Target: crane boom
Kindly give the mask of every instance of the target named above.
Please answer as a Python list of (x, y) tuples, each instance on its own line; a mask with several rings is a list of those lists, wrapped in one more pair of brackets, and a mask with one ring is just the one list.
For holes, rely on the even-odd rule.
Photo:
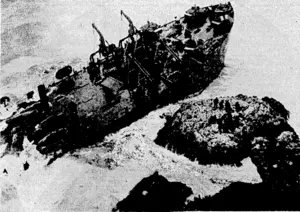
[(121, 15), (122, 15), (128, 20), (130, 29), (129, 30), (130, 33), (129, 34), (131, 35), (135, 33), (136, 33), (137, 30), (132, 21), (129, 17), (129, 16), (126, 15), (123, 11), (122, 9), (121, 11)]
[(93, 22), (92, 25), (92, 26), (99, 35), (100, 39), (99, 38), (100, 42), (100, 45), (104, 45), (105, 47), (105, 41), (104, 37), (100, 31)]
[[(105, 43), (106, 42), (107, 44), (107, 42), (104, 38), (103, 34), (100, 31), (93, 22), (92, 25), (92, 26), (99, 35), (99, 41), (100, 41), (98, 53), (104, 55), (104, 56), (108, 53), (108, 49)], [(90, 56), (92, 57), (98, 52), (95, 52), (95, 53)]]

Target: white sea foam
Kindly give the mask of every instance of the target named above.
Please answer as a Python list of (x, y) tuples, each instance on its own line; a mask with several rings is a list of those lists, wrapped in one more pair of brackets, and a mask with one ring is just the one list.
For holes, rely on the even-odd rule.
[[(298, 14), (297, 8), (281, 2), (278, 7), (274, 1), (265, 1), (252, 0), (234, 3), (235, 21), (230, 37), (226, 59), (226, 67), (223, 71), (220, 78), (214, 81), (202, 95), (195, 98), (207, 98), (222, 95), (235, 95), (241, 93), (249, 95), (266, 96), (271, 96), (282, 102), (291, 113), (290, 122), (300, 136), (300, 123), (299, 113), (300, 109), (299, 72), (298, 52), (291, 48), (298, 42), (297, 37), (299, 27), (293, 24)], [(7, 8), (2, 20), (3, 30), (27, 21), (39, 21), (46, 25), (42, 32), (41, 45), (37, 47), (28, 45), (28, 49), (36, 49), (31, 55), (24, 55), (1, 67), (1, 78), (9, 73), (22, 72), (33, 65), (52, 60), (56, 58), (63, 59), (78, 56), (88, 59), (89, 53), (97, 49), (98, 37), (92, 30), (91, 23), (95, 23), (102, 31), (109, 42), (116, 42), (128, 32), (128, 22), (120, 16), (119, 12), (122, 8), (129, 15), (137, 26), (141, 26), (148, 20), (161, 23), (171, 20), (177, 15), (183, 14), (184, 10), (195, 4), (203, 6), (221, 1), (198, 1), (194, 0), (186, 1), (120, 1), (75, 1), (53, 0), (41, 2), (34, 1), (41, 8), (27, 19), (25, 14), (20, 13), (22, 7), (31, 7), (32, 2), (12, 3), (13, 8)], [(54, 164), (51, 170), (45, 170), (43, 158), (29, 143), (20, 157), (12, 156), (6, 156), (1, 159), (0, 168), (8, 167), (10, 182), (17, 187), (18, 196), (25, 209), (29, 211), (40, 211), (38, 206), (56, 204), (61, 199), (62, 193), (73, 175), (83, 172), (77, 168), (88, 169), (74, 162), (66, 159)], [(11, 26), (8, 13), (14, 14), (18, 10), (21, 16), (13, 18), (14, 22)], [(23, 165), (27, 160), (31, 167), (23, 173)], [(268, 6), (267, 2), (271, 2), (270, 6), (262, 9), (261, 5)], [(22, 91), (22, 88), (14, 88), (14, 92)], [(294, 13), (284, 15), (288, 11), (294, 11)], [(1, 48), (2, 54), (7, 49)], [(291, 32), (292, 37), (287, 36)]]

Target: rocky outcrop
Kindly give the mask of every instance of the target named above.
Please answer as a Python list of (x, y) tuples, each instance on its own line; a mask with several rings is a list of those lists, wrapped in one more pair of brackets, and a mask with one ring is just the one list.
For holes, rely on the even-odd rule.
[(113, 211), (171, 211), (175, 210), (180, 211), (197, 211), (218, 210), (222, 211), (226, 210), (237, 210), (241, 211), (248, 210), (299, 210), (298, 197), (295, 193), (284, 193), (274, 191), (262, 183), (256, 184), (252, 184), (241, 182), (234, 182), (215, 195), (203, 198), (195, 198), (191, 201), (189, 200), (192, 190), (187, 186), (179, 182), (170, 182), (156, 172), (152, 175), (143, 179), (132, 189), (127, 197), (119, 202), (117, 204)]
[(156, 172), (150, 176), (143, 179), (131, 190), (128, 196), (117, 204), (113, 211), (167, 211), (182, 210), (185, 204), (188, 197), (193, 193), (191, 188), (187, 187), (185, 184), (178, 182), (170, 182), (164, 177)]
[(216, 210), (225, 211), (246, 211), (277, 210), (299, 210), (298, 195), (294, 193), (290, 193), (275, 191), (271, 189), (262, 183), (256, 184), (252, 184), (240, 182), (235, 182), (230, 185), (219, 193), (211, 197), (202, 198), (197, 198), (185, 205), (182, 210), (191, 211), (199, 210), (204, 211), (210, 210), (214, 211)]
[(291, 127), (287, 122), (289, 113), (281, 103), (272, 98), (266, 97), (262, 99), (255, 97), (249, 97), (242, 95), (238, 95), (235, 97), (224, 97), (199, 101), (195, 102), (183, 103), (180, 109), (172, 116), (167, 116), (167, 122), (164, 128), (159, 132), (155, 142), (160, 145), (180, 154), (183, 154), (191, 160), (196, 160), (201, 164), (227, 164), (238, 165), (242, 159), (250, 156), (253, 162), (257, 167), (258, 171), (261, 176), (263, 183), (276, 190), (293, 191), (300, 192), (300, 172), (299, 168), (300, 150), (300, 143), (299, 138)]

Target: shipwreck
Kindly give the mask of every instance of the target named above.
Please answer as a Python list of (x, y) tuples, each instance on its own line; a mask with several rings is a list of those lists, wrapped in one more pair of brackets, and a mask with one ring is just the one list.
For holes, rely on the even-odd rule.
[[(37, 145), (37, 149), (43, 154), (64, 153), (80, 147), (89, 145), (101, 140), (105, 135), (120, 129), (141, 117), (152, 110), (177, 101), (193, 94), (198, 94), (208, 86), (220, 73), (224, 66), (224, 58), (229, 34), (233, 24), (234, 14), (231, 3), (227, 3), (201, 8), (193, 5), (183, 16), (161, 26), (151, 22), (138, 29), (134, 25), (132, 20), (122, 10), (121, 13), (129, 22), (128, 36), (120, 40), (118, 45), (108, 43), (104, 36), (94, 23), (92, 26), (99, 35), (100, 39), (99, 49), (90, 55), (89, 65), (81, 70), (74, 70), (70, 65), (56, 71), (56, 81), (50, 84), (38, 85), (39, 101), (29, 101), (21, 103), (11, 116), (1, 121), (6, 123), (6, 127), (1, 132), (1, 138), (8, 143), (7, 149), (22, 150), (22, 144), (25, 137)], [(3, 98), (3, 104), (9, 102), (8, 98)]]

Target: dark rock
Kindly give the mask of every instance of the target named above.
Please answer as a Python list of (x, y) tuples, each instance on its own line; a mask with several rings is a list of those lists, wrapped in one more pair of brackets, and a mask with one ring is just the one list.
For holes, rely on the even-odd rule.
[(31, 91), (26, 94), (28, 100), (33, 98), (34, 92), (35, 91)]
[(191, 211), (198, 210), (204, 211), (209, 210), (213, 211), (217, 210), (226, 211), (245, 211), (252, 210), (250, 211), (281, 210), (299, 210), (300, 208), (298, 201), (299, 194), (295, 193), (287, 192), (276, 192), (263, 184), (264, 183), (256, 184), (251, 184), (239, 182), (235, 182), (228, 187), (222, 190), (217, 194), (211, 197), (207, 197), (203, 199), (199, 198), (196, 198), (185, 206), (185, 210)]
[(282, 104), (278, 101), (273, 98), (268, 97), (264, 97), (263, 99), (262, 97), (262, 100), (269, 104), (272, 108), (274, 110), (279, 113), (286, 119), (290, 118), (289, 117), (289, 111), (285, 108), (283, 104)]
[(3, 171), (4, 174), (8, 174), (7, 170), (5, 168)]
[(26, 171), (29, 167), (29, 163), (26, 161), (23, 165), (24, 171)]
[(2, 104), (6, 107), (10, 101), (10, 98), (7, 96), (3, 96), (5, 97), (1, 97), (0, 100), (0, 104)]
[(201, 164), (218, 164), (239, 165), (242, 159), (250, 156), (258, 171), (264, 183), (273, 189), (280, 191), (300, 191), (300, 143), (299, 138), (293, 129), (287, 122), (289, 112), (284, 107), (282, 104), (273, 99), (267, 98), (268, 102), (261, 100), (256, 97), (248, 97), (243, 95), (239, 95), (235, 97), (227, 97), (219, 98), (219, 106), (217, 110), (215, 107), (216, 99), (211, 99), (183, 104), (173, 117), (169, 117), (164, 127), (159, 132), (155, 142), (162, 146), (166, 146), (171, 150), (180, 154), (184, 154), (188, 158), (192, 160), (196, 159)]
[(295, 134), (289, 131), (283, 131), (278, 137), (273, 140), (265, 138), (260, 137), (256, 138), (252, 141), (251, 156), (253, 162), (255, 163), (263, 181), (273, 188), (278, 190), (291, 191), (296, 191), (300, 192), (300, 187), (299, 189), (300, 181), (299, 167), (300, 165), (300, 143)]
[(193, 193), (191, 188), (187, 187), (186, 185), (179, 182), (170, 182), (164, 177), (155, 172), (154, 174), (140, 181), (130, 192), (128, 196), (117, 204), (113, 211), (164, 211), (179, 210), (183, 210), (189, 196)]

